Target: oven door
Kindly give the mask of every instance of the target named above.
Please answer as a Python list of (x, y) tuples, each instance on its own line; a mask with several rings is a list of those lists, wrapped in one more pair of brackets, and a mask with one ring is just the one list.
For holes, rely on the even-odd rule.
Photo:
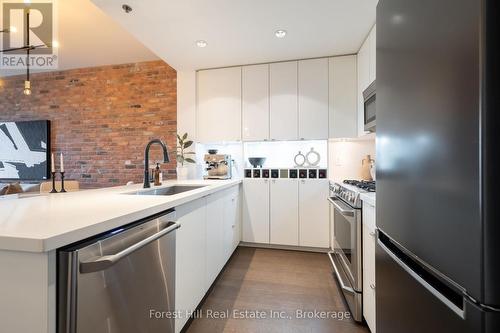
[(333, 207), (334, 228), (333, 226), (333, 247), (334, 253), (338, 258), (353, 289), (358, 292), (362, 292), (362, 260), (361, 237), (361, 210), (353, 208), (340, 199), (333, 197), (328, 199)]

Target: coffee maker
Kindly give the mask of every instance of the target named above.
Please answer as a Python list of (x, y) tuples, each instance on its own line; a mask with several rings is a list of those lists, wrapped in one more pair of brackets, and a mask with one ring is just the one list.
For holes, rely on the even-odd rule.
[(204, 179), (231, 179), (232, 175), (232, 162), (231, 155), (219, 154), (206, 154), (204, 157), (205, 165), (206, 163)]

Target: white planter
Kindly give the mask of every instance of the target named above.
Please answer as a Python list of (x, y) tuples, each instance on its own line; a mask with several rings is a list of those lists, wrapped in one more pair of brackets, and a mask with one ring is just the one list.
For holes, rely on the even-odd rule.
[(189, 169), (187, 166), (178, 166), (176, 169), (177, 175), (177, 179), (180, 180), (186, 180), (188, 179)]

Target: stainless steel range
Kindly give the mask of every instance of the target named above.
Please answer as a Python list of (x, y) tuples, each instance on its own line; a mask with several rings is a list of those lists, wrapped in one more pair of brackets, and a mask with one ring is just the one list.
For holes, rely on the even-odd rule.
[(331, 205), (331, 214), (333, 218), (332, 249), (328, 254), (330, 258), (334, 271), (353, 317), (357, 321), (362, 321), (362, 203), (360, 197), (361, 192), (375, 192), (375, 182), (356, 181), (352, 180), (346, 180), (343, 184), (335, 183), (330, 183), (330, 195), (328, 199)]

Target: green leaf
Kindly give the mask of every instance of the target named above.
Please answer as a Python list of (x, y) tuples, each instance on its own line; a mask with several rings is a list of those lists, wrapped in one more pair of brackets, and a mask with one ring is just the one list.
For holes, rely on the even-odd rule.
[(190, 141), (185, 142), (183, 148), (187, 148), (191, 146), (193, 143), (194, 142), (190, 140)]
[(177, 134), (177, 138), (179, 142), (179, 144), (182, 140), (180, 136), (178, 135), (180, 134)]
[(182, 164), (184, 161), (185, 160), (183, 156), (181, 155), (177, 155), (177, 156), (176, 158), (177, 162)]
[(185, 161), (189, 163), (196, 163), (194, 159), (190, 158), (185, 158)]
[(186, 140), (188, 135), (189, 134), (185, 133), (184, 134), (182, 138), (182, 140)]
[(184, 152), (184, 155), (192, 154), (196, 154), (196, 152)]

